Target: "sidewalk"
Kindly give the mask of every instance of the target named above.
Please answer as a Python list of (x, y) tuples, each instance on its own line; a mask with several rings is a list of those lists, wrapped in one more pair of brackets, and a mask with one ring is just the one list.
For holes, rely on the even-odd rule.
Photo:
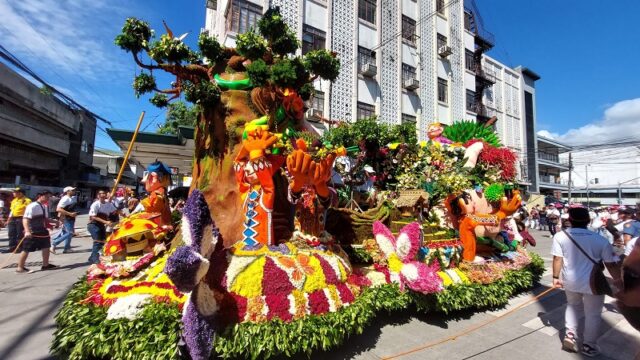
[[(74, 252), (69, 254), (62, 254), (60, 247), (57, 255), (50, 254), (50, 262), (61, 267), (59, 269), (48, 271), (40, 271), (42, 258), (40, 252), (30, 253), (26, 267), (37, 271), (30, 274), (15, 274), (17, 255), (0, 254), (0, 266), (6, 265), (0, 272), (0, 359), (48, 359), (52, 333), (55, 329), (54, 317), (72, 284), (84, 274), (88, 265), (87, 260), (91, 251), (92, 241), (86, 229), (89, 215), (79, 215), (75, 225), (78, 236), (73, 239), (71, 245)], [(6, 248), (8, 243), (7, 229), (0, 229), (0, 247)]]

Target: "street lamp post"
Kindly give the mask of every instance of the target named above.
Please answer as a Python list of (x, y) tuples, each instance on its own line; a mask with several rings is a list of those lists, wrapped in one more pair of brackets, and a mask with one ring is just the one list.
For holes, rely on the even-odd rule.
[(640, 177), (637, 177), (626, 181), (620, 182), (618, 182), (618, 204), (621, 205), (622, 205), (622, 189), (621, 185), (624, 184), (631, 182), (635, 180), (640, 179)]

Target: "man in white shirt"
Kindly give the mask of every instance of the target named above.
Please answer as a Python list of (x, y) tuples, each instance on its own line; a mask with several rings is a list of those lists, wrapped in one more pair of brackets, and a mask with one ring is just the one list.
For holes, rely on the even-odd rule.
[(107, 192), (104, 190), (99, 190), (98, 195), (98, 199), (90, 205), (89, 215), (90, 221), (87, 226), (87, 228), (93, 239), (93, 246), (91, 254), (88, 260), (91, 263), (98, 263), (100, 251), (104, 245), (106, 238), (106, 226), (113, 226), (113, 224), (109, 219), (117, 210), (113, 203), (107, 201)]
[(56, 209), (63, 224), (63, 227), (60, 233), (52, 239), (52, 245), (50, 251), (51, 253), (56, 254), (56, 246), (64, 242), (64, 248), (63, 253), (67, 253), (71, 252), (71, 241), (73, 237), (75, 225), (75, 219), (77, 215), (76, 209), (77, 203), (75, 192), (76, 188), (68, 186), (63, 189), (65, 194), (59, 201)]
[(50, 270), (58, 267), (49, 263), (49, 254), (50, 238), (48, 229), (54, 222), (49, 219), (49, 212), (46, 203), (50, 195), (49, 191), (44, 191), (36, 194), (36, 200), (28, 205), (25, 210), (22, 220), (24, 231), (24, 238), (20, 246), (21, 252), (16, 271), (16, 273), (27, 273), (31, 271), (25, 267), (25, 264), (29, 253), (34, 252), (38, 250), (42, 251), (42, 265), (41, 270)]
[(552, 204), (550, 204), (547, 209), (546, 212), (546, 219), (549, 229), (551, 236), (555, 236), (557, 229), (557, 225), (559, 221), (561, 215), (557, 208)]
[(564, 288), (567, 300), (567, 306), (565, 314), (566, 335), (563, 341), (563, 349), (577, 352), (579, 339), (578, 329), (580, 318), (585, 317), (584, 337), (582, 353), (588, 356), (596, 356), (599, 352), (596, 344), (604, 301), (604, 295), (594, 295), (590, 286), (590, 275), (594, 264), (578, 247), (576, 243), (595, 261), (603, 261), (615, 279), (619, 278), (619, 270), (616, 264), (618, 259), (614, 254), (612, 245), (603, 237), (586, 229), (590, 221), (588, 210), (584, 208), (570, 208), (569, 213), (570, 228), (558, 233), (554, 236), (551, 253), (553, 257), (553, 286), (559, 288)]

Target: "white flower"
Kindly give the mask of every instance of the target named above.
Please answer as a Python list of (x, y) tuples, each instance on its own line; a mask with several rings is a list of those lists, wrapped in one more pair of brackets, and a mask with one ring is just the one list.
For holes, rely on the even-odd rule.
[(137, 315), (141, 312), (143, 307), (150, 299), (152, 295), (146, 294), (134, 294), (119, 298), (109, 307), (106, 320), (110, 320), (124, 318), (131, 320), (135, 319)]

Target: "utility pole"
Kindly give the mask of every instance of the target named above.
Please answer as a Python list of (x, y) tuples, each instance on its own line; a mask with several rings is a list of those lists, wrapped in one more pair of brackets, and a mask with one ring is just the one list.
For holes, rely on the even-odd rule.
[(569, 161), (568, 165), (569, 169), (568, 180), (568, 203), (571, 204), (572, 192), (572, 154), (573, 153), (569, 152)]
[(586, 180), (587, 204), (587, 208), (589, 208), (590, 199), (589, 190), (589, 184), (588, 169), (588, 165), (585, 165), (585, 174)]

